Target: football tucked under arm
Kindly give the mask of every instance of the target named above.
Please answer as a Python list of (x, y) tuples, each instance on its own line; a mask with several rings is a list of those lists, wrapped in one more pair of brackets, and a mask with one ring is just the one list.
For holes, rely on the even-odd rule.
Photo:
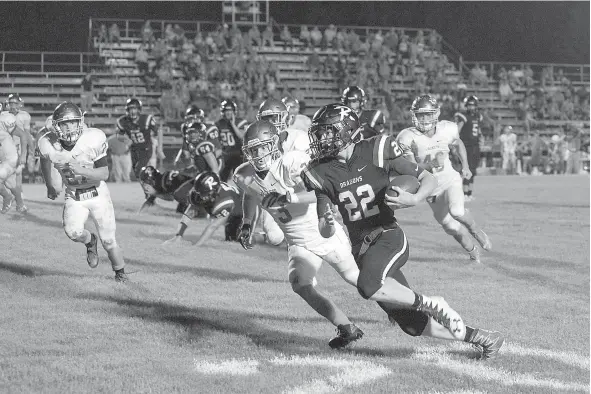
[(421, 185), (414, 195), (417, 203), (428, 198), (435, 189), (437, 185), (437, 180), (429, 171), (425, 171), (419, 164), (412, 162), (401, 156), (391, 161), (391, 168), (393, 172), (402, 175), (410, 175), (417, 178)]

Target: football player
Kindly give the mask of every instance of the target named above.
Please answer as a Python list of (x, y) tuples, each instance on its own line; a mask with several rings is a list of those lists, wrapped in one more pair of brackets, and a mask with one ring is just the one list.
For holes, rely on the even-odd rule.
[(8, 112), (16, 117), (16, 127), (12, 134), (14, 142), (17, 148), (17, 152), (19, 156), (19, 164), (16, 173), (16, 182), (15, 195), (17, 202), (16, 211), (23, 213), (27, 213), (27, 207), (23, 204), (22, 189), (22, 172), (29, 159), (34, 161), (35, 141), (31, 134), (31, 115), (26, 111), (22, 110), (23, 102), (18, 93), (13, 93), (8, 96), (6, 102)]
[[(401, 270), (409, 256), (408, 240), (394, 217), (394, 210), (413, 206), (430, 196), (437, 186), (436, 178), (420, 166), (405, 159), (402, 150), (393, 138), (383, 135), (367, 140), (360, 140), (362, 127), (360, 120), (350, 108), (340, 104), (330, 104), (319, 109), (313, 118), (310, 130), (310, 150), (314, 162), (301, 173), (308, 190), (315, 190), (319, 208), (329, 201), (338, 207), (348, 231), (354, 255), (360, 270), (357, 286), (360, 294), (365, 298), (370, 298), (388, 288), (391, 302), (378, 302), (391, 321), (395, 321), (404, 332), (412, 336), (428, 336), (441, 339), (465, 341), (482, 347), (482, 358), (490, 358), (497, 354), (504, 341), (500, 333), (465, 326), (460, 316), (440, 297), (425, 296), (411, 290), (405, 277)], [(414, 195), (395, 186), (391, 186), (398, 196), (386, 195), (391, 177), (404, 174), (417, 177), (421, 186)], [(318, 210), (322, 235), (334, 234), (335, 228), (332, 213)]]
[[(132, 165), (136, 178), (139, 178), (139, 173), (141, 169), (147, 165), (151, 158), (153, 152), (152, 139), (154, 137), (158, 138), (160, 142), (158, 150), (162, 150), (161, 136), (159, 136), (159, 131), (153, 115), (141, 114), (142, 106), (141, 101), (135, 98), (129, 98), (126, 103), (126, 115), (121, 116), (117, 121), (118, 132), (126, 135), (131, 139), (132, 143), (130, 150), (132, 161)], [(164, 152), (158, 152), (159, 155), (164, 156)]]
[[(14, 200), (13, 196), (20, 196), (17, 189), (16, 176), (16, 172), (19, 165), (19, 155), (11, 133), (16, 129), (16, 120), (14, 116), (8, 112), (0, 112), (0, 188), (0, 194), (3, 198), (3, 206), (0, 212), (3, 214), (7, 213), (10, 209)], [(3, 105), (0, 102), (0, 111)]]
[(307, 132), (311, 124), (311, 121), (309, 117), (300, 113), (300, 105), (298, 100), (294, 98), (290, 97), (283, 97), (282, 101), (289, 111), (289, 116), (287, 124), (288, 127), (301, 130)]
[(173, 164), (177, 166), (182, 156), (190, 160), (191, 156), (186, 142), (187, 140), (187, 136), (188, 126), (196, 122), (204, 124), (206, 127), (206, 133), (209, 139), (214, 140), (219, 138), (219, 132), (216, 126), (205, 122), (205, 114), (203, 110), (194, 105), (190, 105), (185, 112), (183, 124), (181, 126), (181, 133), (183, 141), (182, 146), (177, 155)]
[[(464, 106), (466, 113), (457, 112), (454, 116), (455, 122), (457, 123), (459, 131), (459, 136), (463, 143), (466, 149), (468, 164), (471, 174), (470, 178), (464, 178), (463, 183), (463, 189), (466, 201), (473, 201), (473, 195), (472, 197), (474, 178), (477, 173), (477, 169), (480, 162), (480, 146), (482, 138), (482, 133), (480, 124), (483, 119), (482, 114), (480, 114), (478, 104), (479, 100), (476, 96), (470, 95), (463, 100)], [(456, 152), (452, 153), (457, 156)]]
[[(462, 190), (462, 179), (470, 179), (472, 175), (468, 162), (465, 146), (459, 136), (458, 128), (455, 123), (443, 120), (439, 122), (440, 108), (436, 99), (429, 95), (421, 95), (414, 100), (411, 106), (412, 121), (414, 126), (401, 131), (397, 137), (397, 141), (403, 152), (403, 156), (412, 162), (419, 163), (434, 175), (438, 183), (436, 188), (427, 199), (436, 220), (443, 228), (445, 232), (453, 236), (468, 253), (472, 261), (480, 264), (480, 253), (474, 242), (472, 236), (476, 239), (483, 249), (490, 250), (492, 246), (490, 239), (477, 225), (472, 215), (464, 206), (464, 196)], [(449, 155), (450, 146), (454, 146), (459, 155), (461, 166), (461, 176), (452, 166)]]
[(189, 204), (181, 219), (175, 235), (173, 238), (165, 242), (164, 244), (179, 243), (184, 241), (183, 236), (191, 220), (194, 216), (195, 210), (202, 208), (213, 218), (203, 231), (195, 246), (202, 246), (215, 232), (220, 226), (225, 225), (225, 241), (236, 241), (240, 223), (242, 218), (241, 197), (240, 192), (234, 187), (220, 180), (219, 175), (210, 171), (200, 173), (193, 181), (191, 188), (187, 196)]
[(197, 172), (210, 171), (219, 174), (223, 164), (222, 157), (222, 147), (218, 139), (214, 137), (208, 132), (208, 128), (205, 124), (198, 121), (195, 121), (186, 125), (184, 142), (188, 152), (193, 159), (193, 164)]
[[(104, 132), (99, 129), (86, 127), (82, 111), (72, 102), (63, 102), (54, 109), (52, 119), (54, 131), (50, 131), (41, 136), (38, 142), (38, 147), (41, 157), (41, 166), (47, 188), (48, 198), (54, 200), (61, 192), (61, 182), (65, 187), (65, 203), (63, 213), (63, 224), (65, 233), (72, 240), (86, 245), (88, 266), (96, 268), (99, 262), (97, 247), (98, 237), (84, 228), (89, 215), (93, 218), (102, 244), (107, 253), (115, 274), (116, 281), (123, 282), (128, 279), (124, 269), (125, 265), (122, 251), (115, 239), (116, 226), (114, 210), (109, 191), (105, 182), (109, 175), (107, 156), (108, 146)], [(62, 181), (56, 178), (56, 169)]]
[[(337, 327), (337, 336), (328, 343), (331, 348), (341, 348), (362, 337), (363, 333), (328, 297), (316, 289), (316, 275), (324, 260), (328, 262), (348, 284), (355, 286), (359, 272), (348, 248), (349, 244), (343, 229), (336, 223), (336, 233), (327, 239), (323, 238), (319, 232), (315, 204), (304, 204), (288, 203), (282, 198), (289, 192), (303, 191), (303, 185), (299, 174), (310, 158), (304, 152), (292, 151), (283, 155), (279, 148), (278, 130), (271, 122), (263, 120), (256, 122), (249, 126), (244, 139), (243, 150), (247, 161), (236, 170), (234, 181), (244, 191), (243, 206), (244, 216), (240, 234), (240, 241), (245, 249), (253, 248), (250, 239), (259, 204), (267, 211), (282, 231), (288, 244), (288, 277), (294, 292), (300, 296), (317, 312)], [(278, 203), (277, 198), (284, 200)]]
[(188, 205), (188, 194), (193, 184), (196, 173), (191, 173), (181, 172), (174, 170), (162, 173), (152, 166), (145, 166), (140, 171), (139, 181), (147, 198), (140, 209), (138, 214), (155, 204), (155, 200), (158, 198), (168, 201), (177, 201), (182, 208), (181, 213), (185, 210)]
[(225, 182), (230, 180), (235, 169), (243, 162), (242, 149), (242, 141), (248, 124), (246, 119), (237, 118), (237, 105), (231, 100), (227, 99), (222, 101), (220, 107), (221, 119), (216, 122), (215, 125), (219, 131), (219, 140), (222, 146), (224, 167), (220, 175), (221, 179)]
[(309, 141), (307, 137), (307, 131), (288, 126), (289, 109), (282, 101), (274, 99), (269, 99), (261, 103), (256, 118), (259, 120), (264, 120), (268, 121), (274, 125), (279, 134), (279, 148), (282, 152), (286, 152), (295, 150), (305, 152), (309, 147)]
[(341, 96), (341, 103), (350, 108), (356, 113), (363, 127), (361, 132), (363, 139), (367, 139), (384, 132), (386, 120), (384, 114), (378, 110), (368, 110), (364, 108), (368, 99), (364, 90), (358, 86), (348, 86), (343, 92)]

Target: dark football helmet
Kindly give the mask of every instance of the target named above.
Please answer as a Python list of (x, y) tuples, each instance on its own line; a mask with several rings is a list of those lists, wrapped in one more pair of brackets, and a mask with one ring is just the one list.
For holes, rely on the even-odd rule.
[(205, 132), (206, 134), (206, 126), (202, 123), (198, 121), (194, 121), (187, 124), (184, 137), (187, 144), (195, 146), (198, 143), (206, 139)]
[(7, 110), (14, 115), (16, 115), (20, 110), (22, 108), (23, 102), (18, 93), (11, 93), (13, 94), (9, 94), (6, 103)]
[(220, 177), (214, 172), (207, 171), (197, 175), (194, 181), (193, 186), (189, 193), (189, 202), (193, 205), (200, 205), (204, 203), (213, 203), (218, 196), (221, 185)]
[[(341, 103), (353, 109), (358, 116), (362, 112), (367, 101), (367, 97), (364, 90), (358, 86), (348, 86), (343, 92), (341, 96)], [(358, 106), (353, 104), (358, 103)]]
[(273, 161), (280, 157), (278, 131), (274, 124), (265, 120), (259, 120), (249, 126), (244, 136), (242, 150), (246, 158), (256, 171), (268, 171)]
[(362, 136), (361, 131), (361, 124), (357, 115), (351, 108), (341, 104), (330, 104), (321, 108), (314, 114), (309, 132), (311, 158), (314, 159), (333, 157), (352, 143), (359, 142)]
[(199, 108), (195, 105), (191, 105), (186, 109), (184, 117), (184, 122), (188, 124), (195, 121), (204, 122), (205, 118), (205, 114), (203, 110)]
[(289, 114), (289, 111), (285, 104), (282, 101), (274, 99), (268, 99), (263, 102), (260, 106), (256, 118), (258, 120), (265, 120), (270, 122), (274, 125), (278, 132), (284, 132), (287, 128), (287, 118)]
[(225, 119), (230, 119), (230, 117), (226, 115), (226, 111), (232, 111), (235, 117), (237, 113), (237, 105), (231, 100), (227, 99), (223, 101), (222, 101), (220, 105), (220, 110), (222, 117), (227, 118)]
[(161, 182), (162, 175), (157, 169), (152, 166), (144, 166), (140, 171), (139, 177), (140, 183), (144, 192), (148, 196), (153, 196), (157, 194), (155, 187), (157, 183)]
[(52, 124), (58, 135), (59, 139), (69, 145), (75, 144), (82, 133), (83, 129), (84, 115), (78, 106), (71, 102), (64, 101), (55, 108), (52, 117)]
[(138, 119), (140, 115), (142, 108), (142, 103), (139, 99), (135, 98), (129, 98), (126, 102), (125, 108), (126, 110), (126, 114), (134, 121)]
[(479, 109), (478, 104), (479, 104), (479, 100), (476, 96), (472, 95), (470, 95), (463, 99), (464, 106), (468, 114), (473, 115), (477, 113)]
[(427, 133), (434, 129), (438, 121), (440, 114), (440, 106), (435, 98), (427, 94), (416, 97), (411, 106), (412, 122), (416, 129), (422, 133)]

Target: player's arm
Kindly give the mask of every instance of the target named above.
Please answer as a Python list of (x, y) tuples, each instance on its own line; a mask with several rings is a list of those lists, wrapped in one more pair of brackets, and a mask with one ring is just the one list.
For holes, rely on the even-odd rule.
[(329, 238), (333, 236), (336, 230), (335, 225), (335, 219), (331, 207), (331, 203), (329, 197), (321, 191), (316, 191), (315, 193), (317, 200), (317, 213), (319, 221), (318, 226), (320, 234), (325, 238)]
[(226, 223), (228, 219), (227, 215), (226, 217), (219, 217), (212, 220), (206, 227), (198, 240), (195, 244), (195, 246), (201, 246), (207, 242), (216, 231), (220, 227)]
[(163, 150), (163, 136), (162, 129), (158, 126), (154, 117), (151, 114), (147, 120), (148, 124), (148, 129), (150, 130), (151, 136), (156, 139), (156, 154), (160, 159), (164, 159), (165, 157)]
[[(462, 174), (465, 178), (467, 174), (467, 173), (471, 173), (469, 168), (466, 148), (464, 144), (459, 137), (452, 141), (451, 145), (455, 147), (455, 151), (457, 154), (461, 162), (462, 168)], [(468, 178), (471, 176), (467, 176)]]
[(385, 128), (385, 117), (383, 113), (379, 110), (375, 110), (375, 112), (370, 122), (369, 126), (377, 132), (375, 133), (381, 134), (384, 132)]
[(454, 115), (454, 120), (458, 127), (458, 130), (462, 130), (462, 129), (464, 125), (467, 121), (466, 116), (459, 112)]
[(417, 161), (412, 147), (414, 141), (409, 136), (407, 132), (403, 131), (397, 136), (396, 141), (398, 145), (402, 151), (402, 156), (413, 163), (417, 163)]
[(186, 230), (193, 217), (194, 209), (192, 205), (189, 205), (185, 210), (178, 225), (176, 233), (174, 237), (164, 242), (164, 244), (169, 244), (178, 243), (183, 241), (183, 237)]
[(252, 243), (253, 231), (259, 216), (259, 212), (260, 208), (258, 208), (260, 201), (258, 197), (253, 195), (246, 189), (242, 197), (242, 208), (243, 214), (242, 221), (238, 237), (238, 239), (244, 249), (247, 250), (252, 249)]
[(401, 156), (392, 160), (390, 164), (393, 171), (401, 175), (410, 175), (415, 177), (419, 180), (420, 186), (415, 194), (411, 194), (396, 186), (392, 186), (393, 190), (397, 191), (399, 195), (396, 197), (392, 197), (386, 194), (386, 200), (387, 204), (393, 206), (398, 209), (416, 205), (430, 196), (437, 186), (437, 180), (434, 175), (417, 164), (409, 161)]
[(236, 125), (235, 121), (235, 117), (234, 116), (231, 123), (230, 121), (230, 126), (231, 126), (234, 132), (239, 139), (243, 140), (244, 136), (246, 132), (247, 121), (245, 120), (241, 120)]
[(146, 209), (153, 206), (155, 203), (156, 197), (155, 195), (147, 198), (145, 202), (142, 205), (137, 213), (138, 215)]
[(55, 189), (52, 183), (51, 175), (52, 171), (52, 162), (49, 156), (51, 151), (52, 147), (49, 141), (45, 137), (41, 136), (38, 141), (37, 145), (40, 155), (40, 168), (46, 185), (47, 191), (47, 197), (53, 200), (59, 195), (59, 191)]
[(208, 165), (211, 170), (217, 174), (219, 173), (220, 167), (214, 153), (215, 147), (212, 141), (205, 141), (198, 145), (196, 149), (197, 153), (202, 156)]
[(27, 138), (26, 132), (20, 127), (15, 127), (14, 132), (13, 130), (13, 135), (18, 136), (20, 140), (21, 149), (20, 150), (19, 165), (23, 165), (27, 163), (26, 162), (27, 153), (31, 148), (30, 140), (32, 143), (32, 136), (31, 139)]

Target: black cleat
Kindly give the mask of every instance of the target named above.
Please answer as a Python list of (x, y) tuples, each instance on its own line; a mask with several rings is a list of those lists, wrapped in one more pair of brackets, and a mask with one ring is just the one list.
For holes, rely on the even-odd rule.
[(120, 269), (115, 271), (115, 281), (121, 283), (127, 282), (128, 281), (128, 277), (126, 273), (124, 272), (124, 268)]
[(339, 325), (337, 328), (337, 336), (329, 341), (329, 346), (333, 349), (340, 349), (345, 347), (350, 344), (350, 343), (362, 338), (364, 334), (363, 331), (353, 324), (349, 324), (347, 325)]
[(505, 340), (504, 336), (500, 333), (495, 331), (490, 331), (482, 329), (476, 329), (470, 341), (477, 349), (482, 351), (481, 356), (481, 360), (491, 359), (496, 357), (504, 344)]
[(98, 266), (99, 262), (98, 252), (97, 247), (98, 241), (97, 243), (97, 238), (95, 234), (91, 234), (91, 238), (90, 242), (86, 244), (87, 250), (87, 261), (90, 268), (95, 268)]

